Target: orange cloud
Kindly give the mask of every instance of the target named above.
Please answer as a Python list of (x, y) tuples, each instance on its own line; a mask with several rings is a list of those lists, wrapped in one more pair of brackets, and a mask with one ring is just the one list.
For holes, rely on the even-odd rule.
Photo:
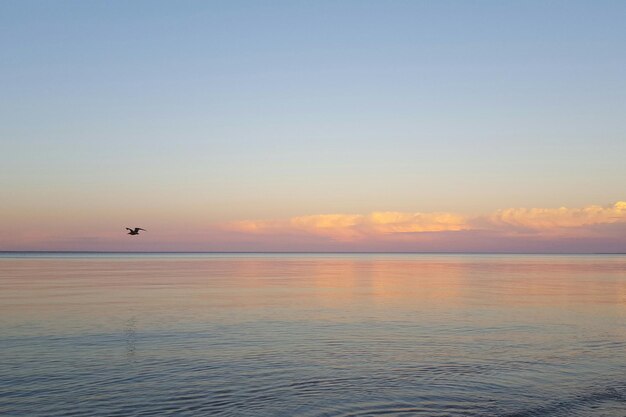
[(355, 240), (374, 235), (391, 235), (401, 233), (410, 233), (466, 230), (471, 227), (463, 216), (447, 213), (413, 213), (391, 212), (376, 212), (366, 215), (342, 214), (329, 214), (302, 216), (294, 217), (288, 220), (266, 221), (253, 221), (249, 220), (233, 222), (226, 225), (226, 229), (247, 233), (277, 233), (281, 234), (290, 233), (302, 233), (328, 237), (338, 240)]
[(329, 215), (316, 215), (295, 217), (289, 220), (289, 225), (296, 230), (305, 232), (316, 235), (327, 236), (339, 240), (352, 240), (360, 238), (363, 233), (361, 227), (364, 221), (365, 217), (361, 215), (327, 214)]
[(248, 220), (232, 222), (224, 226), (226, 230), (255, 234), (284, 234), (309, 235), (326, 237), (339, 241), (355, 241), (372, 237), (389, 239), (398, 238), (405, 240), (407, 235), (425, 233), (470, 231), (475, 230), (489, 230), (496, 233), (518, 232), (521, 228), (537, 233), (553, 234), (561, 232), (565, 229), (581, 230), (589, 226), (622, 222), (626, 222), (626, 202), (620, 201), (609, 207), (591, 206), (580, 208), (512, 208), (499, 210), (490, 215), (471, 217), (445, 212), (421, 213), (393, 212), (375, 212), (368, 214), (327, 214), (300, 216), (284, 220)]
[(585, 226), (622, 222), (626, 221), (626, 201), (620, 201), (611, 206), (603, 207), (594, 205), (582, 208), (569, 208), (563, 207), (555, 209), (543, 208), (515, 208), (499, 210), (488, 218), (494, 225), (503, 227), (510, 226), (540, 230), (544, 230), (568, 228), (577, 228)]
[(391, 212), (375, 212), (368, 215), (369, 224), (374, 231), (387, 234), (392, 233), (407, 233), (430, 232), (467, 230), (471, 228), (467, 219), (463, 216), (450, 213), (413, 213)]

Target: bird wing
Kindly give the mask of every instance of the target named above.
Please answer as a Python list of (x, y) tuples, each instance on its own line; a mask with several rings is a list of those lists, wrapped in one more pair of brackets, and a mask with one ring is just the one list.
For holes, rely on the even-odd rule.
[(133, 230), (127, 227), (126, 226), (126, 230), (133, 231)]
[(135, 231), (139, 231), (139, 230), (143, 231), (147, 231), (145, 229), (141, 228), (135, 228)]

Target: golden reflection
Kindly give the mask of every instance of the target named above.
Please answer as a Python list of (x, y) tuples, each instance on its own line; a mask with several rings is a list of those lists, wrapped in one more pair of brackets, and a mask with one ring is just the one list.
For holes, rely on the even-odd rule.
[(123, 328), (140, 316), (154, 325), (176, 316), (180, 321), (233, 322), (260, 319), (293, 320), (320, 319), (335, 320), (367, 314), (388, 320), (399, 319), (409, 314), (430, 314), (481, 308), (501, 315), (515, 311), (530, 314), (557, 309), (601, 312), (607, 309), (626, 311), (626, 257), (475, 256), (375, 255), (276, 255), (230, 257), (94, 259), (0, 259), (0, 323), (6, 325), (19, 323), (33, 325), (43, 321), (54, 321), (56, 326), (69, 328), (88, 322), (106, 327), (115, 321)]

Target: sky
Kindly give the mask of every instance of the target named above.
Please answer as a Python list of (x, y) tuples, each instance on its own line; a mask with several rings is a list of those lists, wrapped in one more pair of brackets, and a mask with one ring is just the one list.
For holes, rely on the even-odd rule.
[[(626, 52), (626, 2), (618, 1), (176, 1), (5, 1), (0, 1), (0, 250), (215, 251), (399, 251), (626, 252)], [(138, 236), (125, 236), (125, 226), (149, 230)]]

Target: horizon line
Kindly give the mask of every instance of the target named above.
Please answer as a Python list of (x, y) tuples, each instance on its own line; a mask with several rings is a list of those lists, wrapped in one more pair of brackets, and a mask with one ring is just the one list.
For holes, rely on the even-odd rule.
[(16, 254), (20, 253), (29, 254), (127, 254), (448, 254), (452, 255), (457, 254), (486, 254), (519, 255), (626, 255), (626, 252), (520, 252), (498, 251), (97, 251), (65, 250), (0, 250), (0, 254)]

